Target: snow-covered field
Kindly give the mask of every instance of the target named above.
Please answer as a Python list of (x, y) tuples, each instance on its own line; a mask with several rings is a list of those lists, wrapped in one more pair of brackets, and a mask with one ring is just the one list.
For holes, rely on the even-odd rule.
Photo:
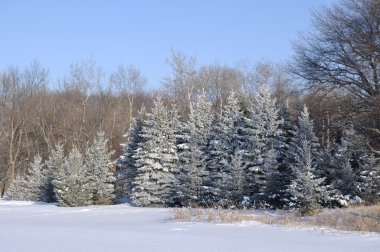
[(305, 252), (314, 251), (380, 251), (380, 234), (368, 234), (346, 233), (322, 230), (292, 229), (253, 223), (237, 224), (181, 223), (172, 222), (170, 209), (137, 208), (126, 205), (81, 207), (77, 208), (65, 208), (47, 204), (35, 204), (27, 202), (12, 202), (0, 200), (0, 251), (9, 252), (15, 251), (20, 252), (69, 251), (67, 252), (84, 251), (207, 251), (299, 251)]

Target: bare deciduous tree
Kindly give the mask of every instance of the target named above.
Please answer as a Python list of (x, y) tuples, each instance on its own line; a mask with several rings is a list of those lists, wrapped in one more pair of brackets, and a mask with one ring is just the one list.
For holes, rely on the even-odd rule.
[(306, 82), (307, 86), (315, 92), (327, 93), (338, 89), (341, 95), (351, 96), (352, 107), (347, 110), (346, 119), (356, 125), (361, 131), (369, 136), (369, 144), (380, 147), (380, 118), (374, 116), (379, 113), (380, 107), (378, 98), (380, 93), (380, 2), (376, 0), (341, 0), (339, 4), (335, 4), (330, 8), (325, 8), (314, 14), (313, 23), (315, 29), (303, 35), (295, 44), (295, 56), (292, 71)]
[[(1, 120), (0, 133), (2, 144), (6, 146), (5, 151), (1, 156), (2, 160), (6, 165), (3, 169), (6, 173), (2, 176), (0, 192), (1, 198), (5, 191), (11, 183), (14, 177), (16, 167), (33, 155), (30, 150), (29, 135), (33, 133), (30, 125), (34, 122), (35, 118), (34, 108), (37, 100), (33, 98), (39, 95), (42, 91), (46, 89), (47, 81), (47, 71), (41, 67), (37, 61), (35, 61), (22, 71), (18, 68), (10, 66), (0, 77), (1, 86), (0, 93), (0, 116)], [(19, 157), (24, 156), (24, 161)]]
[(237, 96), (241, 96), (243, 92), (244, 88), (244, 78), (242, 72), (234, 68), (229, 67), (225, 66), (221, 66), (217, 64), (202, 66), (199, 71), (198, 76), (198, 81), (214, 103), (218, 109), (216, 110), (220, 113), (222, 112), (225, 102), (229, 94), (233, 91)]
[(81, 61), (71, 64), (70, 69), (69, 75), (64, 78), (62, 82), (63, 83), (64, 91), (69, 94), (71, 94), (68, 98), (72, 99), (73, 96), (80, 100), (82, 106), (80, 112), (79, 110), (81, 121), (79, 125), (79, 129), (75, 144), (80, 148), (87, 144), (90, 138), (88, 135), (88, 128), (85, 127), (87, 126), (88, 112), (87, 114), (89, 100), (92, 94), (98, 89), (102, 87), (103, 83), (103, 76), (102, 69), (96, 65), (96, 63), (93, 59)]
[(171, 96), (174, 101), (177, 105), (177, 107), (182, 115), (190, 113), (191, 114), (193, 113), (192, 108), (192, 104), (195, 96), (200, 89), (199, 84), (196, 79), (197, 76), (196, 61), (195, 57), (191, 57), (187, 56), (180, 52), (172, 50), (171, 55), (167, 62), (170, 66), (172, 70), (172, 76), (168, 76), (163, 79), (163, 83), (165, 86), (166, 90)]
[(147, 83), (147, 79), (141, 74), (140, 70), (131, 65), (127, 67), (120, 65), (117, 71), (110, 76), (110, 82), (115, 85), (120, 94), (126, 96), (128, 100), (129, 106), (129, 123), (132, 123), (133, 114), (135, 102), (135, 97), (144, 90), (143, 89)]

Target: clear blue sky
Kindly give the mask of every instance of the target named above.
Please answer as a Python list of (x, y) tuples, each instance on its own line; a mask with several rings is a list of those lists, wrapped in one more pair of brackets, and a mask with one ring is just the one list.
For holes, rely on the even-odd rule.
[(196, 57), (199, 64), (208, 64), (217, 61), (221, 64), (233, 66), (242, 59), (254, 63), (261, 60), (278, 61), (286, 60), (291, 54), (291, 41), (297, 37), (297, 32), (310, 27), (310, 11), (325, 4), (330, 5), (335, 0), (186, 0), (136, 0), (132, 1), (104, 0), (56, 0), (0, 0), (0, 29), (1, 33), (0, 52), (0, 69), (4, 69), (7, 65), (25, 66), (35, 58), (50, 71), (50, 78), (53, 83), (68, 72), (70, 63), (79, 60), (93, 59), (108, 73), (114, 71), (119, 64), (127, 65), (131, 64), (139, 68), (148, 79), (150, 86), (156, 87), (164, 75), (170, 74), (170, 69), (165, 63), (170, 54), (171, 48)]

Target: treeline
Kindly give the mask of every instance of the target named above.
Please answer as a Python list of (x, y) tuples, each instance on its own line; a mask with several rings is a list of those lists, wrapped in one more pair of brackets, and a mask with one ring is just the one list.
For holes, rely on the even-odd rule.
[[(313, 119), (313, 128), (319, 145), (314, 149), (326, 155), (318, 154), (319, 166), (331, 166), (337, 151), (346, 140), (347, 132), (355, 132), (355, 141), (374, 161), (380, 154), (380, 47), (379, 28), (380, 4), (374, 0), (352, 0), (344, 1), (315, 13), (313, 29), (295, 42), (294, 57), (286, 64), (259, 63), (252, 67), (242, 63), (235, 67), (229, 67), (216, 64), (198, 65), (195, 58), (173, 51), (168, 61), (173, 71), (162, 80), (163, 88), (154, 92), (145, 90), (147, 79), (133, 66), (121, 66), (112, 73), (106, 74), (92, 60), (74, 63), (70, 67), (70, 71), (55, 84), (50, 82), (47, 70), (36, 61), (24, 68), (9, 66), (0, 73), (0, 191), (2, 197), (15, 177), (29, 175), (30, 164), (39, 154), (42, 163), (46, 163), (57, 145), (62, 145), (66, 157), (74, 147), (84, 156), (99, 131), (105, 132), (105, 138), (109, 140), (107, 148), (116, 150), (110, 159), (116, 160), (121, 154), (133, 163), (133, 154), (125, 154), (121, 144), (138, 146), (139, 140), (125, 142), (124, 134), (136, 129), (132, 125), (138, 122), (143, 123), (148, 114), (154, 114), (157, 105), (153, 102), (159, 94), (162, 105), (173, 109), (180, 125), (188, 124), (193, 118), (199, 96), (204, 98), (213, 114), (213, 125), (218, 124), (216, 118), (221, 118), (225, 112), (231, 92), (238, 98), (239, 110), (247, 119), (257, 103), (256, 99), (263, 87), (269, 87), (272, 101), (280, 111), (279, 120), (285, 120), (293, 128), (305, 104), (308, 108), (309, 117)], [(176, 139), (179, 155), (189, 155), (195, 160), (194, 154), (181, 153), (188, 142), (187, 130), (184, 138)], [(312, 174), (318, 178), (325, 178), (325, 185), (331, 185), (335, 174)], [(352, 157), (349, 162), (356, 176), (360, 176), (359, 161)], [(261, 179), (255, 178), (255, 191), (262, 193)], [(259, 159), (255, 160), (256, 150), (252, 149), (251, 163), (263, 163)], [(210, 135), (202, 140), (208, 148), (213, 142)], [(288, 151), (274, 151), (273, 158), (280, 162), (278, 155)], [(121, 186), (119, 181), (116, 188), (133, 187), (133, 183)], [(201, 159), (195, 162), (206, 164), (210, 161)], [(287, 110), (285, 119), (282, 111)], [(138, 113), (143, 107), (145, 112)], [(112, 170), (120, 168), (115, 165)], [(355, 178), (356, 182), (364, 180)]]
[(92, 142), (98, 131), (104, 131), (111, 148), (115, 150), (114, 159), (118, 158), (123, 152), (121, 145), (125, 140), (124, 136), (136, 116), (139, 109), (144, 106), (147, 111), (151, 110), (154, 97), (160, 94), (166, 104), (176, 104), (183, 121), (187, 119), (195, 96), (204, 90), (213, 105), (212, 109), (219, 114), (223, 107), (229, 91), (233, 90), (238, 94), (247, 93), (247, 98), (254, 95), (256, 88), (268, 82), (276, 91), (276, 96), (283, 100), (288, 99), (290, 104), (297, 103), (298, 99), (295, 92), (291, 87), (290, 79), (281, 66), (261, 63), (254, 68), (241, 69), (216, 65), (202, 66), (198, 68), (193, 65), (194, 59), (186, 56), (179, 52), (173, 52), (170, 60), (172, 68), (172, 74), (163, 79), (164, 87), (157, 91), (146, 91), (147, 80), (139, 70), (132, 66), (120, 66), (115, 72), (107, 74), (102, 71), (93, 60), (77, 62), (71, 65), (69, 73), (57, 81), (56, 86), (49, 82), (48, 70), (42, 67), (38, 61), (34, 61), (29, 65), (23, 68), (12, 66), (6, 67), (0, 74), (0, 120), (1, 124), (0, 137), (2, 144), (0, 148), (0, 191), (3, 196), (14, 177), (25, 174), (34, 156), (38, 153), (44, 161), (48, 158), (55, 145), (62, 144), (66, 155), (75, 145), (81, 153), (85, 153), (88, 144)]
[(58, 202), (60, 206), (82, 206), (98, 204), (113, 204), (115, 201), (115, 191), (114, 187), (115, 179), (111, 168), (112, 164), (111, 158), (112, 152), (108, 152), (107, 142), (104, 137), (104, 133), (99, 132), (93, 143), (89, 145), (84, 155), (74, 146), (68, 155), (66, 156), (62, 145), (56, 145), (52, 151), (47, 161), (43, 162), (40, 155), (35, 156), (27, 175), (17, 177), (12, 183), (6, 194), (14, 200), (20, 200), (50, 202)]
[(331, 143), (322, 149), (314, 133), (314, 127), (306, 105), (300, 114), (296, 125), (289, 120), (288, 107), (284, 104), (276, 106), (276, 100), (272, 98), (268, 87), (263, 87), (253, 101), (239, 100), (232, 91), (228, 97), (221, 114), (214, 114), (211, 103), (204, 94), (199, 95), (194, 103), (188, 120), (182, 123), (175, 105), (171, 108), (164, 105), (160, 97), (155, 102), (151, 113), (141, 112), (129, 132), (124, 154), (118, 160), (117, 182), (120, 196), (129, 195), (136, 206), (181, 206), (239, 208), (243, 207), (297, 209), (303, 214), (309, 214), (324, 206), (346, 206), (350, 203), (374, 203), (379, 201), (380, 179), (380, 166), (376, 164), (375, 157), (367, 151), (352, 128), (347, 129), (338, 143)]
[(253, 208), (295, 209), (302, 214), (312, 214), (321, 207), (346, 206), (351, 203), (363, 203), (372, 204), (379, 201), (380, 181), (380, 165), (376, 163), (375, 156), (368, 151), (352, 127), (344, 131), (339, 143), (330, 142), (326, 147), (321, 147), (314, 132), (314, 126), (306, 106), (301, 111), (296, 124), (291, 122), (286, 104), (278, 104), (271, 94), (268, 86), (263, 86), (253, 100), (247, 100), (230, 93), (220, 115), (215, 112), (205, 93), (198, 95), (195, 100), (188, 119), (183, 122), (175, 105), (165, 105), (160, 95), (155, 101), (151, 112), (146, 112), (143, 107), (129, 131), (123, 154), (116, 160), (117, 170), (113, 174), (111, 156), (103, 133), (99, 133), (94, 142), (87, 147), (86, 152), (82, 153), (74, 146), (68, 155), (64, 154), (63, 145), (57, 145), (52, 151), (47, 161), (43, 162), (40, 156), (36, 155), (27, 176), (15, 179), (7, 193), (12, 199), (57, 202), (62, 206), (80, 206), (94, 204), (108, 204), (122, 201), (128, 196), (136, 206), (157, 206), (161, 207), (176, 206), (238, 208)]
[(45, 161), (57, 144), (62, 144), (66, 155), (75, 145), (81, 153), (85, 153), (87, 147), (94, 139), (98, 131), (104, 131), (109, 140), (110, 148), (116, 150), (113, 159), (117, 158), (121, 151), (120, 143), (124, 141), (123, 136), (127, 130), (138, 108), (144, 104), (149, 108), (152, 95), (143, 91), (145, 80), (140, 71), (133, 67), (121, 67), (114, 73), (105, 76), (93, 60), (75, 63), (71, 65), (69, 73), (64, 77), (53, 88), (53, 83), (49, 83), (48, 71), (36, 61), (23, 68), (8, 66), (0, 75), (0, 139), (1, 143), (0, 152), (0, 191), (2, 196), (9, 186), (13, 178), (18, 175), (22, 175), (27, 171), (28, 163), (32, 161), (34, 156), (38, 153)]

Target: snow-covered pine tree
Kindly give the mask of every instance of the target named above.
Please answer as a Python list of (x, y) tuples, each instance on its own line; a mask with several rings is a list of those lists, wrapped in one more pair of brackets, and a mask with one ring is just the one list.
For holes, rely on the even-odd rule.
[[(282, 131), (280, 127), (283, 123), (282, 117), (279, 117), (279, 110), (276, 106), (276, 99), (271, 97), (271, 93), (269, 87), (266, 85), (259, 90), (258, 94), (255, 98), (256, 103), (252, 105), (251, 112), (252, 110), (252, 120), (254, 124), (254, 128), (257, 135), (261, 136), (265, 144), (264, 148), (267, 150), (276, 149), (278, 145), (278, 137), (282, 135)], [(265, 156), (265, 152), (263, 155)]]
[(8, 191), (7, 195), (11, 197), (12, 199), (17, 200), (40, 201), (47, 201), (46, 194), (45, 181), (45, 177), (43, 173), (43, 166), (42, 157), (38, 154), (34, 157), (34, 161), (30, 164), (30, 168), (27, 175), (23, 177), (17, 177)]
[(260, 197), (261, 203), (270, 208), (274, 209), (279, 208), (283, 208), (287, 202), (284, 198), (285, 193), (284, 190), (286, 191), (290, 183), (286, 184), (286, 181), (282, 181), (285, 176), (282, 171), (278, 169), (278, 162), (276, 158), (276, 151), (273, 149), (267, 152), (267, 157), (263, 167), (265, 179), (265, 182), (262, 196)]
[(310, 144), (310, 150), (313, 157), (316, 157), (318, 144), (318, 140), (314, 132), (314, 124), (310, 117), (307, 106), (305, 105), (302, 110), (300, 115), (298, 118), (298, 124), (294, 132), (291, 143), (289, 147), (289, 152), (293, 159), (296, 157), (300, 146), (302, 146), (303, 142), (306, 141)]
[(21, 176), (18, 176), (14, 179), (13, 179), (12, 183), (8, 189), (6, 193), (6, 197), (10, 198), (12, 200), (25, 201), (29, 201), (29, 192), (28, 183), (25, 177)]
[(180, 182), (179, 158), (179, 157), (181, 153), (181, 149), (179, 147), (185, 137), (183, 129), (185, 129), (184, 124), (180, 118), (179, 110), (177, 109), (177, 105), (172, 103), (171, 107), (168, 112), (169, 114), (169, 119), (170, 117), (169, 124), (170, 128), (174, 130), (173, 131), (175, 137), (176, 143), (176, 147), (175, 151), (176, 153), (176, 157), (175, 164), (173, 164), (173, 174), (175, 175), (175, 179), (174, 183), (175, 193), (172, 198), (173, 203), (170, 204), (178, 206), (182, 205), (182, 196)]
[(339, 190), (344, 196), (349, 195), (355, 197), (355, 196), (359, 196), (359, 193), (357, 188), (358, 180), (358, 176), (356, 176), (352, 169), (351, 163), (347, 159), (346, 162), (340, 164), (340, 167), (336, 174), (337, 175), (332, 182), (332, 184), (333, 188)]
[(323, 185), (324, 178), (318, 178), (316, 175), (317, 160), (316, 159), (318, 153), (316, 148), (317, 146), (317, 139), (313, 130), (313, 123), (309, 116), (309, 113), (306, 106), (305, 106), (298, 119), (298, 126), (294, 133), (289, 151), (293, 161), (291, 165), (292, 171), (292, 181), (288, 189), (291, 196), (291, 201), (290, 206), (298, 210), (302, 215), (312, 214), (320, 208), (322, 204), (326, 202), (328, 198), (328, 194), (327, 190), (328, 188)]
[(337, 148), (338, 148), (336, 143), (330, 143), (324, 148), (320, 150), (318, 158), (319, 168), (317, 171), (318, 172), (318, 176), (327, 178), (325, 180), (325, 184), (327, 185), (331, 185), (333, 180), (336, 176), (336, 172), (337, 170), (335, 166), (336, 165), (335, 156), (336, 151), (337, 153)]
[(361, 173), (362, 181), (359, 186), (362, 191), (362, 196), (366, 203), (374, 204), (380, 202), (380, 164), (376, 159), (374, 155), (370, 155), (370, 156), (366, 165)]
[(256, 184), (257, 174), (261, 174), (261, 167), (264, 162), (263, 160), (262, 151), (264, 143), (260, 136), (256, 132), (254, 128), (254, 124), (251, 118), (251, 113), (247, 114), (249, 115), (243, 114), (240, 125), (238, 135), (240, 140), (242, 153), (242, 161), (243, 171), (245, 179), (246, 184), (244, 189), (246, 200), (253, 204), (257, 199), (257, 195), (259, 192), (259, 186), (257, 182)]
[(46, 177), (44, 173), (44, 163), (43, 163), (41, 155), (37, 154), (34, 158), (34, 159), (30, 167), (28, 179), (29, 188), (30, 192), (30, 200), (33, 201), (38, 201), (47, 202), (48, 200), (48, 196), (46, 193)]
[(203, 198), (205, 192), (204, 187), (207, 174), (206, 169), (206, 160), (205, 156), (208, 136), (211, 130), (212, 123), (214, 119), (211, 102), (207, 101), (205, 93), (198, 96), (192, 110), (193, 112), (190, 116), (189, 121), (184, 125), (182, 143), (178, 145), (179, 153), (179, 164), (178, 162), (179, 171), (180, 189), (182, 204), (187, 206), (190, 205), (194, 206), (202, 204)]
[[(335, 167), (337, 171), (337, 175), (333, 180), (332, 184), (336, 183), (336, 180), (341, 180), (340, 186), (336, 186), (336, 189), (340, 190), (344, 195), (361, 196), (361, 191), (364, 191), (358, 185), (363, 183), (364, 179), (361, 175), (369, 168), (370, 171), (373, 168), (371, 162), (371, 156), (368, 151), (367, 146), (359, 138), (359, 136), (353, 127), (346, 130), (341, 140), (341, 144), (338, 145), (337, 152), (334, 157), (335, 163), (336, 161)], [(346, 163), (348, 165), (344, 166), (347, 170), (342, 171), (338, 169), (342, 167), (342, 163)]]
[(234, 154), (239, 153), (239, 149), (241, 146), (239, 134), (239, 128), (242, 116), (240, 109), (238, 100), (233, 92), (227, 97), (227, 102), (221, 114), (214, 125), (210, 137), (207, 152), (207, 169), (208, 173), (207, 188), (207, 196), (206, 203), (210, 205), (218, 205), (226, 208), (231, 202), (227, 192), (230, 188), (230, 184), (235, 182), (232, 173), (233, 167), (236, 169), (238, 168), (233, 166), (237, 163), (233, 164)]
[(212, 107), (212, 102), (208, 101), (205, 93), (203, 93), (198, 96), (195, 104), (193, 109), (193, 113), (190, 117), (188, 127), (190, 129), (191, 139), (193, 143), (205, 148), (207, 144), (209, 134), (211, 130), (214, 119), (214, 113)]
[(60, 172), (52, 182), (54, 189), (55, 196), (60, 206), (66, 206), (70, 207), (92, 205), (92, 189), (89, 183), (89, 179), (86, 175), (86, 169), (83, 160), (83, 156), (75, 146), (70, 152), (68, 157), (64, 159)]
[(116, 192), (118, 200), (119, 200), (125, 196), (130, 196), (132, 192), (133, 186), (133, 182), (135, 178), (137, 173), (137, 169), (133, 155), (135, 154), (138, 147), (138, 144), (142, 142), (143, 138), (141, 137), (145, 114), (145, 108), (143, 107), (139, 112), (137, 117), (134, 122), (127, 134), (127, 142), (124, 146), (124, 151), (123, 155), (119, 157), (116, 163), (117, 170), (116, 171)]
[(338, 143), (330, 143), (323, 149), (319, 152), (318, 161), (318, 168), (316, 172), (318, 177), (325, 177), (323, 184), (331, 189), (329, 191), (330, 195), (328, 205), (333, 206), (348, 206), (348, 201), (351, 196), (345, 195), (337, 188), (342, 187), (343, 191), (347, 191), (347, 188), (351, 187), (352, 183), (348, 182), (345, 186), (343, 181), (345, 181), (348, 179), (352, 181), (353, 176), (351, 164), (350, 165), (349, 160), (346, 155), (342, 156), (338, 153), (341, 149)]
[(351, 127), (345, 131), (339, 143), (334, 143), (323, 150), (323, 151), (320, 157), (321, 163), (318, 171), (321, 176), (326, 177), (325, 185), (331, 185), (334, 190), (332, 197), (333, 204), (343, 205), (347, 205), (347, 199), (356, 199), (361, 196), (363, 190), (360, 185), (364, 185), (364, 178), (362, 175), (369, 166), (370, 158), (365, 145), (361, 143), (355, 130)]
[(255, 99), (255, 103), (252, 103), (251, 108), (251, 115), (252, 129), (251, 138), (253, 137), (256, 144), (255, 148), (259, 149), (260, 156), (255, 158), (258, 160), (252, 160), (254, 163), (254, 180), (261, 195), (255, 194), (254, 200), (266, 201), (274, 194), (268, 191), (268, 195), (263, 194), (266, 187), (266, 182), (272, 173), (277, 173), (277, 168), (278, 168), (276, 155), (278, 155), (281, 146), (282, 134), (282, 130), (280, 127), (283, 123), (282, 119), (279, 115), (279, 110), (276, 106), (276, 99), (271, 97), (271, 93), (268, 86), (264, 85), (259, 91)]
[(277, 164), (277, 169), (271, 171), (267, 169), (264, 169), (267, 171), (266, 176), (266, 184), (264, 192), (265, 197), (265, 201), (273, 208), (287, 208), (290, 200), (290, 196), (287, 189), (289, 186), (291, 181), (292, 175), (291, 176), (292, 171), (290, 165), (291, 161), (291, 157), (289, 155), (289, 149), (293, 137), (294, 131), (291, 121), (287, 105), (281, 103), (280, 107), (279, 114), (283, 121), (283, 124), (280, 124), (279, 127), (282, 131), (282, 135), (277, 137), (278, 141), (278, 145), (272, 158), (276, 158)]
[(295, 162), (292, 166), (294, 177), (289, 187), (289, 191), (291, 196), (291, 207), (297, 210), (300, 214), (305, 215), (311, 215), (315, 213), (328, 198), (328, 193), (326, 187), (322, 185), (324, 178), (317, 178), (315, 175), (315, 166), (313, 161), (312, 150), (312, 145), (308, 140), (304, 140), (298, 148)]
[(49, 159), (45, 162), (46, 164), (46, 169), (44, 170), (45, 182), (46, 196), (47, 202), (53, 202), (57, 201), (54, 191), (53, 180), (63, 176), (65, 173), (63, 165), (65, 160), (64, 152), (64, 148), (62, 144), (57, 144), (54, 149), (50, 152)]
[(115, 186), (114, 188), (115, 178), (112, 169), (112, 164), (111, 157), (114, 151), (108, 151), (107, 142), (104, 132), (98, 132), (97, 136), (92, 144), (88, 148), (86, 152), (85, 162), (86, 172), (86, 176), (89, 182), (89, 185), (92, 191), (92, 200), (93, 204), (113, 204), (115, 197)]
[(168, 111), (168, 109), (163, 103), (160, 97), (155, 100), (153, 109), (151, 113), (147, 113), (145, 123), (143, 127), (141, 136), (143, 140), (139, 144), (134, 157), (137, 169), (137, 175), (133, 184), (132, 199), (133, 203), (138, 206), (168, 206), (174, 204), (174, 197), (176, 196), (178, 187), (177, 180), (177, 165), (178, 159), (176, 141), (177, 143), (178, 121), (178, 113), (175, 111)]
[(239, 207), (246, 206), (243, 202), (246, 196), (247, 181), (245, 175), (243, 160), (243, 153), (244, 151), (240, 148), (236, 148), (231, 159), (231, 172), (228, 176), (224, 176), (224, 178), (228, 178), (223, 182), (224, 193), (226, 196), (227, 201), (222, 205), (230, 205)]

